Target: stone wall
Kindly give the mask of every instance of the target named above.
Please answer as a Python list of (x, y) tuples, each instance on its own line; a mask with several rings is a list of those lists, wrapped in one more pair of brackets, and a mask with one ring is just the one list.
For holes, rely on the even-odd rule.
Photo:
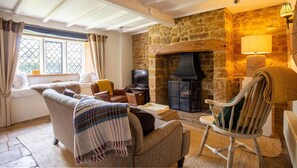
[(262, 34), (272, 34), (272, 53), (268, 54), (265, 54), (266, 58), (266, 65), (269, 66), (276, 65), (280, 65), (287, 66), (287, 35), (286, 24), (285, 19), (280, 17), (279, 13), (281, 5), (250, 11), (239, 13), (233, 15), (234, 44), (234, 70), (235, 86), (238, 86), (241, 80), (246, 74), (246, 55), (241, 54), (241, 38), (245, 36), (251, 35)]
[(232, 96), (231, 88), (232, 84), (232, 68), (228, 68), (228, 62), (232, 64), (232, 55), (227, 55), (233, 52), (230, 47), (226, 48), (226, 26), (228, 25), (225, 21), (229, 14), (229, 12), (225, 9), (221, 9), (213, 11), (176, 19), (176, 24), (170, 27), (158, 24), (150, 27), (148, 33), (150, 39), (149, 48), (149, 64), (151, 100), (154, 102), (161, 103), (168, 102), (164, 99), (167, 94), (167, 81), (166, 86), (164, 81), (168, 77), (162, 76), (164, 73), (163, 67), (160, 67), (162, 60), (159, 56), (173, 53), (188, 52), (203, 52), (207, 51), (213, 53), (213, 64), (214, 62), (213, 71), (213, 95), (215, 100), (226, 101)]
[(148, 70), (148, 56), (149, 38), (148, 33), (145, 33), (141, 34), (133, 35), (132, 38), (133, 43), (132, 44), (133, 65), (133, 69), (141, 69)]
[[(172, 53), (198, 51), (209, 51), (213, 52), (213, 73), (214, 77), (213, 86), (213, 95), (216, 100), (227, 101), (239, 91), (241, 81), (245, 75), (245, 69), (246, 55), (241, 55), (241, 37), (248, 35), (259, 34), (273, 34), (273, 48), (271, 54), (266, 54), (267, 60), (267, 66), (274, 65), (287, 65), (287, 39), (285, 19), (279, 17), (279, 13), (280, 5), (276, 6), (250, 11), (235, 14), (231, 14), (227, 9), (222, 9), (176, 19), (176, 25), (169, 27), (161, 25), (156, 25), (149, 27), (148, 33), (133, 36), (133, 50), (143, 51), (137, 53), (133, 52), (134, 64), (134, 68), (137, 69), (141, 67), (148, 67), (150, 74), (150, 87), (152, 87), (151, 93), (152, 101), (159, 102), (163, 102), (162, 97), (167, 93), (162, 93), (166, 89), (165, 84), (165, 79), (161, 74), (165, 74), (158, 65), (162, 65), (159, 60), (158, 56)], [(173, 50), (168, 50), (171, 46)]]

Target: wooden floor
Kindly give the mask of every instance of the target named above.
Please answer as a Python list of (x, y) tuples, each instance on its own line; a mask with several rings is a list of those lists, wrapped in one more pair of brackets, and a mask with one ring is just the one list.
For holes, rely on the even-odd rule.
[[(0, 128), (0, 167), (38, 167), (38, 166), (31, 154), (21, 143), (16, 137), (20, 135), (29, 133), (38, 129), (51, 125), (49, 117), (44, 117), (32, 120), (19, 123), (7, 128)], [(283, 149), (282, 154), (275, 158), (265, 158), (265, 162), (270, 162), (274, 163), (275, 167), (281, 167), (288, 168), (292, 167), (289, 156), (283, 136), (281, 134), (281, 140)]]

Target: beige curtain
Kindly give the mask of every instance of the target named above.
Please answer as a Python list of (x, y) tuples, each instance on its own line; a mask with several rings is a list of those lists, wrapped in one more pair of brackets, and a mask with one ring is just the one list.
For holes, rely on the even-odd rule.
[(98, 76), (98, 79), (104, 79), (105, 77), (105, 70), (104, 72), (105, 66), (105, 45), (107, 37), (108, 36), (93, 34), (88, 34), (88, 40), (90, 48), (91, 56), (93, 65), (96, 72)]
[(293, 55), (293, 59), (296, 65), (297, 65), (297, 16), (296, 11), (297, 13), (297, 2), (295, 5), (294, 17), (293, 22), (292, 40), (292, 47)]
[(21, 39), (22, 33), (24, 27), (24, 23), (18, 23), (11, 21), (13, 20), (6, 21), (0, 18), (0, 52), (1, 50), (0, 57), (0, 126), (3, 127), (10, 126), (13, 122), (10, 105), (11, 94), (11, 90), (14, 77), (16, 69), (18, 57), (18, 53)]

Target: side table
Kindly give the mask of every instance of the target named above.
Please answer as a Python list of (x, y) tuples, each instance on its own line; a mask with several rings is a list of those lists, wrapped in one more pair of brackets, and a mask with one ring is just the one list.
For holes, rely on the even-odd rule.
[(145, 102), (144, 92), (138, 91), (139, 92), (130, 93), (126, 93), (126, 95), (128, 100), (128, 104), (131, 106), (136, 107), (139, 105), (143, 105)]

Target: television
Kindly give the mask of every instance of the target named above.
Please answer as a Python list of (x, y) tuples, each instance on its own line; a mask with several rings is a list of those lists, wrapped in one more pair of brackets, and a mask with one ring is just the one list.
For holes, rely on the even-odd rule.
[(148, 87), (148, 70), (132, 70), (132, 84), (136, 85), (137, 86), (144, 87)]

